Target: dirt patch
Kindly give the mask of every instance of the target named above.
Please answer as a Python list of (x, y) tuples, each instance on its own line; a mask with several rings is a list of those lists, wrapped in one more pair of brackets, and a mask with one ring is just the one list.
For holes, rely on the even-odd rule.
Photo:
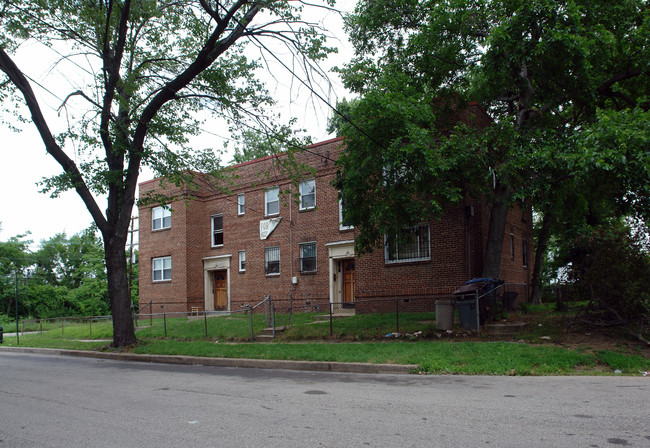
[(616, 351), (643, 356), (650, 360), (650, 347), (620, 330), (586, 325), (571, 325), (572, 315), (548, 314), (539, 314), (517, 315), (509, 319), (510, 321), (525, 322), (526, 324), (521, 331), (513, 335), (494, 335), (486, 336), (491, 340), (497, 340), (512, 341), (513, 339), (536, 344), (550, 344), (560, 346), (574, 350), (583, 350), (589, 352), (596, 352), (604, 350)]

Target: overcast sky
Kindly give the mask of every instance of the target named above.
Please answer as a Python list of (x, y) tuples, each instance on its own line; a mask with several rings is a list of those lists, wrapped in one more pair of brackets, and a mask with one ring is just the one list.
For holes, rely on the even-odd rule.
[[(74, 191), (67, 192), (55, 199), (39, 192), (37, 184), (41, 179), (62, 172), (60, 167), (46, 152), (42, 141), (31, 122), (20, 125), (23, 131), (19, 133), (12, 132), (3, 122), (0, 127), (0, 241), (4, 241), (13, 236), (31, 231), (30, 238), (36, 243), (62, 232), (70, 236), (88, 227), (92, 220), (82, 201)], [(30, 78), (44, 85), (54, 96), (37, 86), (33, 85), (42, 107), (54, 130), (65, 127), (65, 116), (58, 116), (56, 110), (67, 95), (77, 89), (73, 81), (52, 71), (52, 62), (56, 56), (37, 43), (28, 43), (17, 57), (18, 66), (29, 74)], [(283, 108), (283, 117), (298, 117), (297, 127), (307, 129), (315, 142), (332, 137), (326, 131), (328, 117), (332, 114), (327, 105), (321, 103), (296, 82), (289, 83), (290, 75), (278, 67), (268, 81), (267, 86)], [(346, 42), (339, 15), (319, 9), (319, 17), (305, 15), (306, 20), (322, 22), (329, 32), (340, 40), (329, 43), (339, 47), (339, 54), (332, 57), (323, 66), (328, 67), (340, 65), (352, 55)], [(222, 143), (214, 134), (228, 138), (228, 129), (211, 129), (212, 134), (206, 133), (195, 140), (192, 144), (202, 147), (222, 148)], [(331, 74), (332, 90), (329, 100), (334, 106), (337, 100), (347, 95), (335, 74)], [(351, 11), (356, 0), (339, 0), (336, 7), (342, 11)], [(140, 182), (150, 179), (152, 175), (148, 171), (140, 175)], [(10, 116), (3, 116), (2, 121), (11, 120)], [(105, 203), (99, 200), (100, 207), (104, 209)], [(224, 162), (231, 160), (226, 156)]]

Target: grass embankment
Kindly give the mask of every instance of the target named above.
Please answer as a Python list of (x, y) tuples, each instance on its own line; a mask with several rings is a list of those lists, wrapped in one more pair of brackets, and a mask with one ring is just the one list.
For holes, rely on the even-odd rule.
[[(312, 314), (295, 315), (293, 325), (284, 332), (271, 344), (247, 343), (250, 333), (249, 321), (246, 315), (192, 319), (183, 318), (161, 319), (140, 321), (141, 328), (136, 332), (141, 344), (129, 350), (135, 353), (238, 358), (406, 364), (415, 364), (422, 373), (509, 375), (545, 375), (612, 374), (619, 370), (622, 374), (637, 375), (650, 369), (648, 351), (635, 344), (631, 350), (625, 343), (618, 349), (601, 350), (587, 345), (568, 347), (557, 342), (560, 329), (557, 315), (546, 311), (537, 313), (536, 320), (518, 335), (503, 337), (499, 340), (485, 336), (478, 337), (456, 332), (451, 334), (436, 331), (434, 313), (402, 313), (399, 317), (400, 338), (393, 337), (398, 323), (394, 314), (363, 315), (337, 320), (333, 323), (334, 336), (330, 337), (330, 322), (315, 322)], [(111, 324), (107, 322), (69, 325), (63, 329), (55, 325), (41, 333), (20, 335), (20, 346), (89, 350), (106, 349), (112, 334)], [(262, 316), (254, 316), (254, 333), (259, 332), (265, 325)], [(5, 338), (5, 345), (14, 346), (17, 340), (14, 336)]]

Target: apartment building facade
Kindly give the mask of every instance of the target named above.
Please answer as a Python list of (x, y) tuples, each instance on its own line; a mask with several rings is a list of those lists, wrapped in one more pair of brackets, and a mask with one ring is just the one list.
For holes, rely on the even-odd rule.
[[(485, 204), (468, 196), (463, 203), (449, 206), (441, 219), (427, 222), (408, 230), (408, 238), (397, 241), (387, 238), (385, 246), (358, 257), (354, 245), (356, 230), (343, 222), (338, 193), (332, 182), (336, 174), (336, 160), (342, 148), (342, 139), (334, 139), (309, 146), (300, 156), (300, 161), (314, 168), (314, 174), (295, 186), (278, 166), (276, 157), (266, 157), (235, 166), (236, 182), (226, 194), (213, 186), (202, 176), (199, 190), (182, 192), (162, 188), (160, 178), (140, 183), (140, 195), (158, 191), (165, 194), (183, 193), (186, 198), (166, 204), (140, 207), (140, 306), (151, 303), (153, 312), (185, 312), (195, 308), (202, 310), (240, 310), (244, 304), (256, 304), (267, 294), (299, 311), (321, 309), (329, 303), (344, 307), (382, 298), (418, 298), (419, 307), (431, 309), (437, 297), (451, 293), (466, 281), (481, 274), (487, 235), (489, 209)], [(510, 283), (528, 284), (532, 275), (532, 213), (529, 208), (516, 206), (509, 212), (502, 256), (501, 278)]]

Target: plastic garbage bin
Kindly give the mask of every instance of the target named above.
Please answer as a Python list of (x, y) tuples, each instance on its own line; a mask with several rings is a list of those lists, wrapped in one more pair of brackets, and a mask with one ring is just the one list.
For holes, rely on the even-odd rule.
[(453, 330), (454, 310), (454, 305), (452, 300), (438, 300), (435, 304), (436, 324), (438, 330)]
[(457, 304), (459, 312), (460, 324), (463, 329), (468, 330), (477, 330), (477, 322), (476, 301), (473, 297), (472, 299), (457, 300)]
[(512, 312), (515, 310), (515, 306), (514, 306), (516, 299), (518, 295), (518, 292), (509, 291), (504, 293), (505, 307), (507, 312)]

